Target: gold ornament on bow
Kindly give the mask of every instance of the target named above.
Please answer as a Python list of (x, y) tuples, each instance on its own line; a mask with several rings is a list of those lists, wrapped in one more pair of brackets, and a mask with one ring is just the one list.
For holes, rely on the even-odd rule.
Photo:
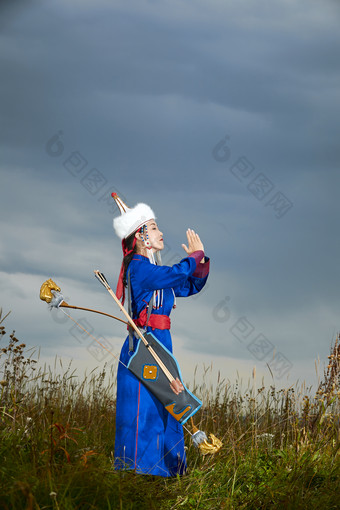
[(208, 439), (206, 434), (195, 426), (192, 417), (191, 419), (191, 424), (193, 433), (192, 434), (192, 439), (194, 444), (199, 450), (202, 455), (213, 454), (217, 453), (221, 449), (223, 445), (222, 441), (217, 438), (217, 437), (210, 432), (209, 436), (211, 440), (211, 443), (208, 442)]
[(59, 292), (61, 291), (60, 287), (51, 279), (47, 279), (42, 285), (40, 289), (40, 299), (47, 302), (48, 303), (50, 303), (54, 296), (53, 295), (51, 291), (53, 290)]
[(198, 447), (202, 455), (213, 454), (217, 453), (221, 448), (223, 444), (221, 440), (219, 440), (216, 436), (211, 433), (209, 435), (211, 442), (210, 444), (207, 440), (203, 440), (202, 444), (201, 442)]

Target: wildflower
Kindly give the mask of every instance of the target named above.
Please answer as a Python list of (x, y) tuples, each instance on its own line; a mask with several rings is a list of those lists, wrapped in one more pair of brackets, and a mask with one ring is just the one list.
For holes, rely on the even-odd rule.
[(261, 434), (256, 436), (256, 439), (261, 441), (260, 442), (260, 443), (271, 450), (273, 446), (274, 434), (268, 433), (263, 433)]
[(52, 492), (51, 491), (49, 495), (51, 496), (49, 497), (56, 498), (57, 494), (57, 493), (53, 491)]
[(5, 380), (1, 380), (0, 383), (1, 387), (2, 385), (3, 387), (8, 385), (8, 382)]
[(257, 439), (272, 439), (274, 438), (274, 434), (268, 433), (263, 433), (259, 435), (258, 434)]

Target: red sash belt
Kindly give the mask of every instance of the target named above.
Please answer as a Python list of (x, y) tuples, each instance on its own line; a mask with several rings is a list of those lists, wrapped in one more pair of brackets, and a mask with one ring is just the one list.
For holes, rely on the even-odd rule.
[[(167, 315), (151, 314), (149, 318), (148, 326), (149, 326), (153, 329), (159, 329), (163, 330), (170, 329), (171, 322), (169, 317)], [(139, 327), (145, 327), (147, 319), (147, 308), (144, 308), (140, 314), (138, 318), (139, 319), (134, 320), (135, 324)]]

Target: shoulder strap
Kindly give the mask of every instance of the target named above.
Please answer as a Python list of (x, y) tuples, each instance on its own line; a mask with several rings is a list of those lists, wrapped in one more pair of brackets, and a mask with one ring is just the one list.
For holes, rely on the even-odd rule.
[(148, 305), (148, 311), (146, 324), (145, 328), (147, 328), (151, 313), (152, 313), (154, 297), (154, 293), (152, 293), (152, 295), (150, 301)]
[[(128, 314), (132, 317), (131, 293), (131, 286), (130, 273), (130, 269), (128, 272), (128, 304)], [(152, 314), (154, 293), (153, 292), (148, 306), (147, 320), (146, 323), (145, 328), (147, 328), (151, 313)], [(133, 351), (134, 350), (133, 341), (133, 330), (132, 326), (128, 325), (129, 337), (129, 351)]]
[[(131, 288), (130, 273), (130, 269), (128, 272), (128, 286), (127, 284), (128, 292), (128, 313), (132, 318), (132, 314), (131, 295)], [(133, 329), (131, 325), (129, 323), (128, 327), (129, 335), (129, 352), (132, 351), (133, 351)]]

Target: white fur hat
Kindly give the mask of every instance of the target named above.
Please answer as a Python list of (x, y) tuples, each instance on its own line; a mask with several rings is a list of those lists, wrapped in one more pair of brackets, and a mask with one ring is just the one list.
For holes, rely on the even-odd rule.
[(117, 235), (120, 239), (124, 239), (136, 231), (149, 220), (155, 219), (155, 215), (151, 208), (146, 204), (142, 203), (138, 203), (134, 208), (127, 207), (125, 203), (120, 199), (116, 193), (112, 193), (112, 196), (116, 202), (120, 210), (121, 214), (120, 216), (113, 219), (113, 227)]

